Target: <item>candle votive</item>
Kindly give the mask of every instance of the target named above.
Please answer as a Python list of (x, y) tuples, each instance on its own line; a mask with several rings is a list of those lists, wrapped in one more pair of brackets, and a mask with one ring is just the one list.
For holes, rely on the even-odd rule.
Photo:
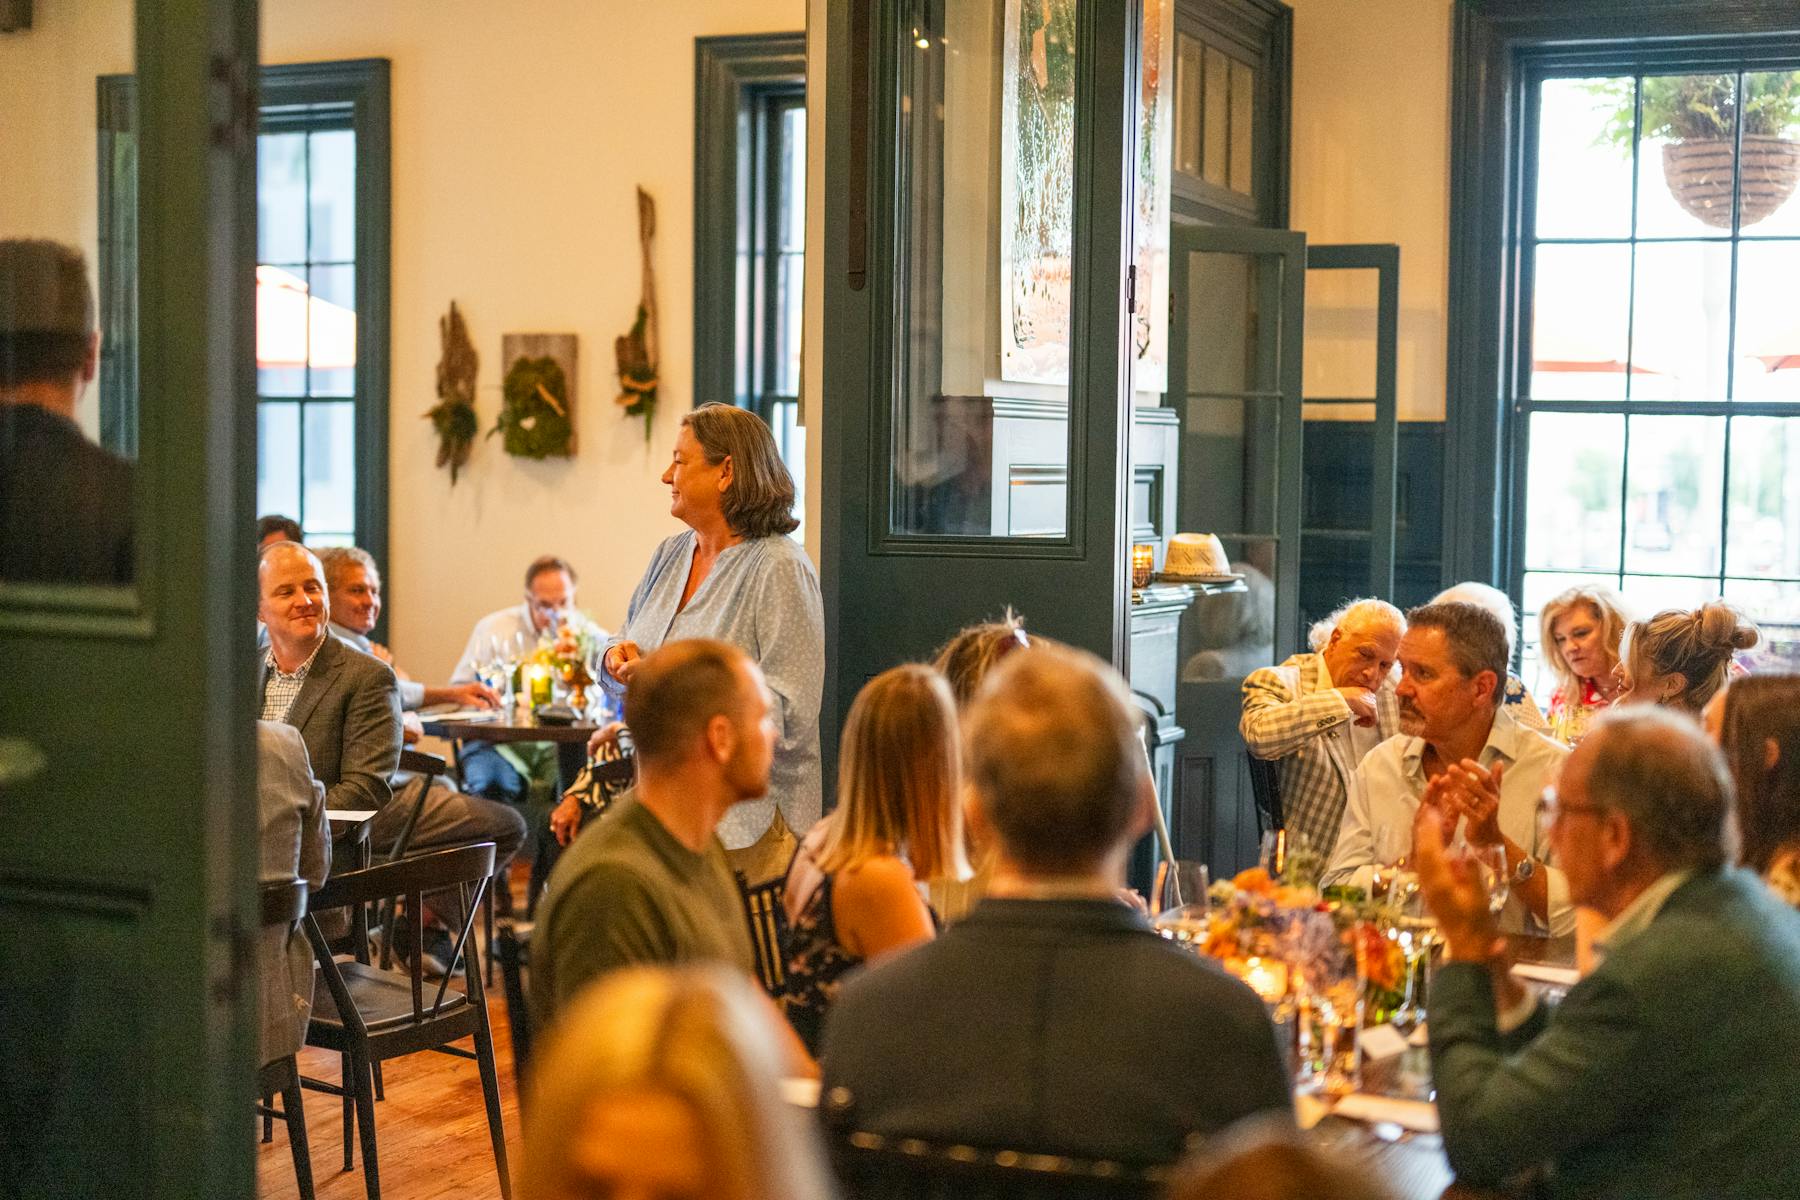
[(542, 663), (532, 663), (523, 670), (532, 708), (550, 705), (552, 699), (552, 679), (550, 667)]
[(1131, 551), (1132, 586), (1139, 589), (1144, 588), (1150, 583), (1154, 567), (1154, 546), (1150, 544), (1134, 544)]

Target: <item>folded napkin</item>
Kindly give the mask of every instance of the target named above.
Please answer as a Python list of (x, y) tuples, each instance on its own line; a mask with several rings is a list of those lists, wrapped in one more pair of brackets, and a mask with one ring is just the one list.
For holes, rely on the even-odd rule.
[(1370, 1123), (1389, 1122), (1416, 1132), (1437, 1132), (1439, 1128), (1438, 1113), (1434, 1104), (1425, 1101), (1397, 1099), (1364, 1093), (1353, 1093), (1338, 1100), (1332, 1110), (1333, 1115)]
[(1563, 967), (1540, 963), (1522, 962), (1512, 965), (1511, 972), (1518, 979), (1544, 983), (1566, 988), (1574, 986), (1582, 978), (1579, 970), (1573, 967)]

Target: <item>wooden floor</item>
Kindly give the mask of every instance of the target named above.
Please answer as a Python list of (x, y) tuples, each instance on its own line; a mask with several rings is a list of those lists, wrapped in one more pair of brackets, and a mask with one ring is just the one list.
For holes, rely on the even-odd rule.
[[(499, 1181), (487, 1125), (478, 1069), (474, 1061), (427, 1051), (388, 1061), (382, 1066), (385, 1098), (374, 1105), (382, 1200), (474, 1200), (500, 1196)], [(307, 1090), (304, 1110), (317, 1200), (363, 1200), (365, 1188), (360, 1146), (351, 1172), (344, 1173), (342, 1103), (338, 1097)], [(520, 1118), (506, 1005), (496, 965), (493, 987), (486, 989), (499, 1076), (509, 1165), (516, 1171), (520, 1149)], [(285, 1126), (277, 1119), (271, 1144), (260, 1143), (260, 1119), (257, 1123), (258, 1194), (270, 1200), (293, 1200), (298, 1194)], [(309, 1049), (300, 1053), (301, 1074), (335, 1083), (339, 1077), (339, 1057), (333, 1052)]]

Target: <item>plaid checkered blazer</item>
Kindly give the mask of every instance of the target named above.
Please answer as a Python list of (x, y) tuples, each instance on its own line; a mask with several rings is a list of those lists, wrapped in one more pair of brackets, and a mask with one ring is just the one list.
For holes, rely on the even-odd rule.
[[(1240, 731), (1252, 756), (1277, 761), (1284, 822), (1291, 835), (1298, 834), (1319, 854), (1330, 857), (1357, 765), (1349, 733), (1352, 715), (1349, 706), (1335, 690), (1321, 654), (1305, 653), (1293, 656), (1280, 665), (1258, 669), (1244, 680)], [(1397, 704), (1391, 682), (1377, 692), (1377, 731), (1382, 740), (1399, 732)]]

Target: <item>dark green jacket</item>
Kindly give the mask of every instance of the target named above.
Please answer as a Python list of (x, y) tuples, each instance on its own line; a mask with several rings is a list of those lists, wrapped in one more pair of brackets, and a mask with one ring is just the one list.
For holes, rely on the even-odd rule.
[(1648, 927), (1615, 951), (1553, 1011), (1540, 1009), (1526, 1025), (1503, 1039), (1496, 1029), (1491, 981), (1484, 967), (1448, 963), (1434, 979), (1430, 1024), (1431, 1050), (1446, 1151), (1460, 1182), (1491, 1187), (1524, 1168), (1549, 1163), (1554, 1196), (1693, 1198), (1800, 1197), (1800, 913), (1781, 903), (1750, 873), (1729, 870), (1698, 873), (1675, 891)]

